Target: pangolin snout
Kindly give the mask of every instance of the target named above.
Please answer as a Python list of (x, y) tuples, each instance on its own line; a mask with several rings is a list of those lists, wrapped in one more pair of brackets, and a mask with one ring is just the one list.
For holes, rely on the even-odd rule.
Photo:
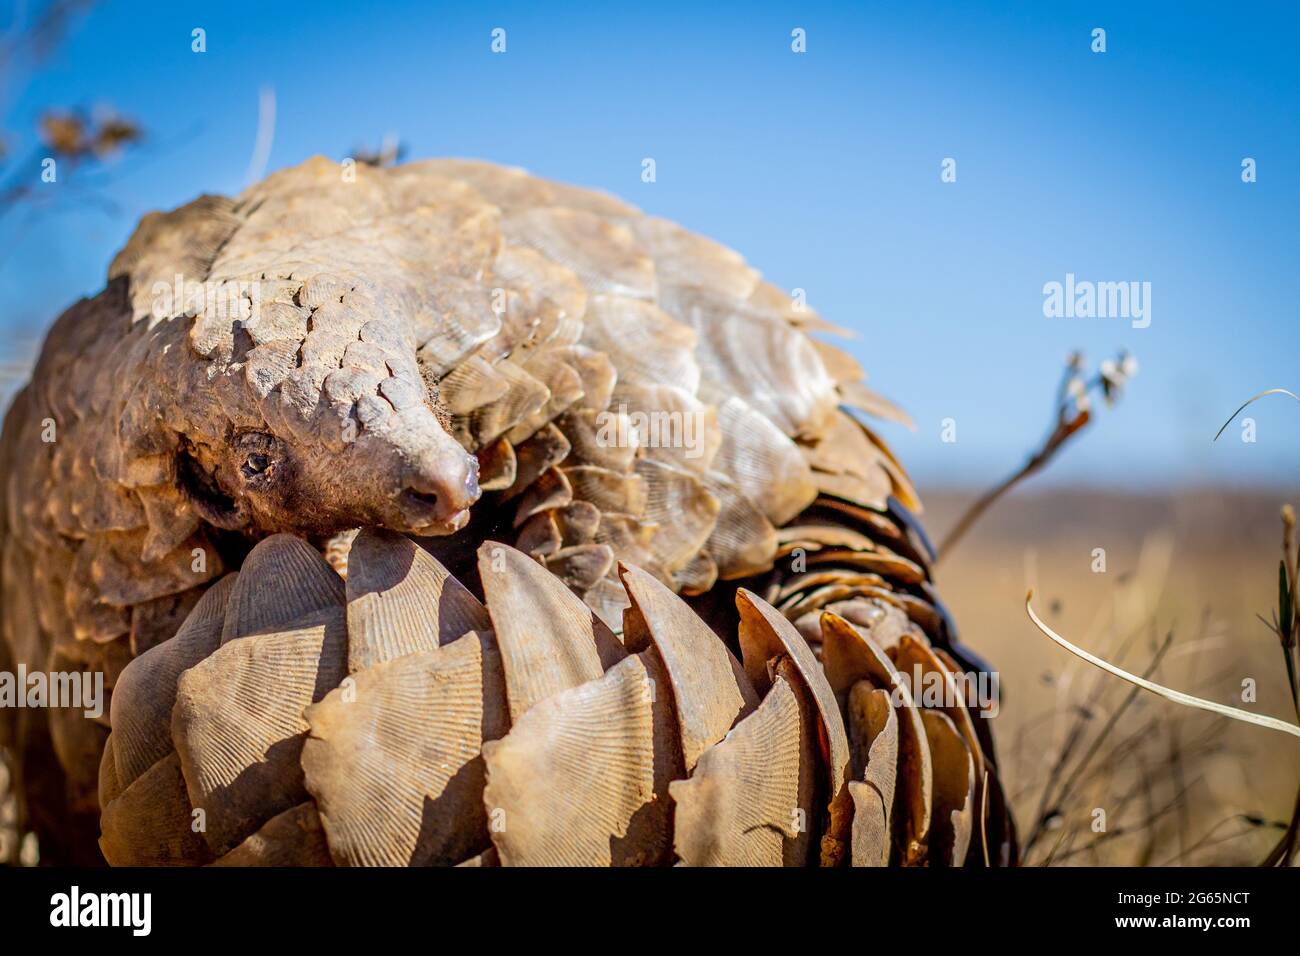
[(452, 532), (464, 527), (469, 517), (469, 508), (479, 499), (478, 463), (474, 455), (460, 455), (458, 461), (448, 462), (445, 458), (432, 468), (412, 468), (407, 472), (403, 489), (399, 496), (398, 505), (404, 516), (413, 528), (436, 526), (439, 531)]
[(479, 499), (478, 460), (445, 430), (427, 406), (416, 406), (394, 416), (390, 427), (367, 436), (354, 448), (352, 465), (368, 476), (383, 476), (381, 501), (370, 500), (371, 507), (377, 506), (381, 521), (392, 530), (421, 535), (450, 534), (463, 528), (469, 521), (468, 509)]

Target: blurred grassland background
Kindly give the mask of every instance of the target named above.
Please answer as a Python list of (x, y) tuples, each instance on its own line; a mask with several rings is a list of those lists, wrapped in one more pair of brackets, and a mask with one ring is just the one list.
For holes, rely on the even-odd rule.
[[(1300, 13), (1293, 3), (1261, 3), (1230, 13), (1214, 3), (756, 3), (619, 5), (494, 3), (430, 4), (47, 2), (0, 1), (0, 236), (0, 373), (5, 394), (21, 382), (46, 327), (73, 300), (102, 288), (107, 264), (143, 212), (180, 205), (202, 192), (238, 193), (251, 172), (401, 143), (410, 156), (463, 155), (523, 166), (539, 174), (604, 189), (736, 248), (781, 287), (805, 289), (811, 306), (858, 336), (849, 346), (878, 388), (908, 408), (918, 427), (883, 431), (919, 485), (936, 542), (976, 494), (1016, 468), (1043, 432), (1063, 358), (1080, 347), (1092, 363), (1127, 346), (1142, 365), (1125, 395), (1042, 473), (995, 506), (937, 570), (938, 584), (967, 641), (1001, 669), (1006, 698), (998, 736), (1023, 830), (1047, 816), (1033, 854), (1053, 862), (1256, 862), (1276, 839), (1300, 778), (1300, 745), (1278, 734), (1189, 714), (1130, 689), (1075, 662), (1030, 626), (1021, 605), (1030, 586), (1047, 621), (1077, 643), (1139, 669), (1172, 631), (1158, 676), (1176, 688), (1292, 720), (1277, 641), (1254, 616), (1275, 607), (1280, 504), (1300, 501), (1300, 410), (1282, 398), (1252, 406), (1258, 441), (1209, 440), (1239, 402), (1270, 385), (1297, 389), (1295, 348), (1300, 282), (1300, 62), (1293, 51)], [(1069, 273), (1086, 280), (1151, 282), (1151, 327), (1137, 330), (1121, 319), (1045, 319), (1042, 286)], [(93, 132), (121, 119), (142, 137), (62, 165), (58, 184), (38, 182), (54, 116), (81, 116)], [(1089, 761), (1069, 799), (1042, 798), (1062, 751)], [(256, 159), (260, 112), (275, 102), (267, 153)], [(1088, 813), (1108, 808), (1108, 836), (1097, 842)], [(957, 182), (940, 183), (940, 162), (957, 159)], [(1258, 182), (1241, 182), (1242, 158), (1257, 160)], [(1240, 703), (1243, 679), (1257, 681), (1257, 703)], [(491, 53), (492, 29), (506, 30), (507, 52)], [(792, 29), (806, 30), (807, 53), (791, 52)], [(1107, 52), (1090, 51), (1095, 27), (1107, 30)], [(1097, 547), (1107, 549), (1107, 572), (1090, 571)], [(656, 182), (641, 181), (643, 159), (656, 160)], [(203, 29), (207, 52), (193, 53), (193, 30)], [(950, 417), (959, 440), (940, 440)]]
[[(1022, 609), (1026, 591), (1033, 589), (1035, 608), (1050, 626), (1077, 644), (1140, 674), (1164, 640), (1173, 635), (1153, 678), (1168, 686), (1257, 713), (1295, 722), (1279, 641), (1255, 616), (1276, 607), (1281, 534), (1277, 495), (1251, 490), (1192, 490), (1139, 494), (1087, 488), (1036, 490), (1029, 486), (1008, 496), (946, 557), (936, 572), (937, 585), (964, 637), (997, 665), (1004, 695), (995, 733), (1023, 837), (1042, 811), (1055, 812), (1031, 859), (1041, 863), (1060, 842), (1055, 862), (1078, 864), (1194, 863), (1255, 864), (1265, 857), (1289, 818), (1300, 771), (1300, 745), (1291, 737), (1179, 707), (1135, 689), (1056, 648), (1029, 623)], [(1063, 776), (1056, 763), (1074, 733), (1081, 736), (1065, 766), (1073, 769), (1099, 737), (1098, 749), (1068, 794), (1044, 807), (1043, 785)], [(927, 526), (942, 532), (971, 500), (970, 491), (934, 488), (926, 497)], [(1092, 813), (1098, 806), (1107, 810), (1107, 836), (1092, 832)], [(1095, 548), (1105, 548), (1106, 572), (1093, 572)], [(1242, 681), (1254, 680), (1256, 703), (1244, 703)], [(1107, 723), (1130, 694), (1134, 699), (1112, 727)]]

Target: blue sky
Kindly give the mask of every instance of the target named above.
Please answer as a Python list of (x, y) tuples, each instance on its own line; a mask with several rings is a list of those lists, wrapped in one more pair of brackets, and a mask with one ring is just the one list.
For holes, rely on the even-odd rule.
[[(1295, 5), (1261, 3), (1234, 10), (1197, 3), (1029, 3), (719, 4), (514, 4), (118, 3), (88, 14), (55, 57), (3, 88), (4, 128), (20, 156), (32, 147), (33, 120), (43, 106), (107, 103), (145, 123), (152, 140), (112, 169), (102, 191), (120, 208), (116, 215), (74, 199), (75, 175), (55, 187), (70, 193), (34, 220), (17, 213), (0, 220), (0, 317), (8, 339), (36, 336), (71, 300), (101, 287), (108, 262), (142, 212), (241, 188), (255, 141), (259, 88), (274, 88), (278, 113), (270, 169), (319, 153), (338, 158), (395, 131), (415, 157), (464, 154), (524, 166), (540, 174), (603, 188), (736, 248), (781, 287), (802, 287), (821, 314), (860, 333), (851, 345), (877, 388), (900, 400), (918, 421), (915, 433), (888, 425), (885, 434), (922, 484), (986, 482), (1013, 468), (1043, 432), (1063, 356), (1077, 346), (1094, 362), (1128, 346), (1142, 367), (1126, 398), (1051, 467), (1046, 483), (1095, 483), (1139, 490), (1217, 481), (1298, 486), (1300, 406), (1278, 397), (1254, 406), (1258, 442), (1209, 438), (1245, 397), (1272, 385), (1300, 391), (1295, 345), (1300, 284), (1300, 59), (1293, 50), (1300, 18)], [(1042, 286), (1069, 274), (1096, 281), (1151, 282), (1151, 327), (1135, 330), (1123, 319), (1045, 319)], [(507, 54), (490, 53), (492, 28), (507, 30)], [(807, 30), (807, 53), (791, 53), (790, 31)], [(942, 419), (957, 419), (957, 443), (940, 441)], [(1257, 160), (1258, 182), (1241, 182), (1242, 158)], [(190, 52), (193, 28), (207, 30), (207, 53)], [(1107, 30), (1105, 54), (1090, 51), (1092, 28)], [(640, 181), (642, 158), (656, 159), (657, 182)], [(940, 182), (940, 163), (957, 159), (957, 182)]]

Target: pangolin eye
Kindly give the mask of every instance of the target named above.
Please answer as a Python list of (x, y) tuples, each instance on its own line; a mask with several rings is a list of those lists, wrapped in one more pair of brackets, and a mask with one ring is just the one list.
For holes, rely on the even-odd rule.
[(253, 453), (248, 455), (244, 464), (243, 469), (246, 475), (252, 475), (264, 473), (271, 467), (272, 459), (268, 455), (260, 453)]

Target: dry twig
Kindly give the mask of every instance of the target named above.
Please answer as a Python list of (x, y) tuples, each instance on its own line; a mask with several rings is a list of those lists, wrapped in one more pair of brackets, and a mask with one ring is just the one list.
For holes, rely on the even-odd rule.
[(1045, 467), (1067, 442), (1091, 421), (1090, 393), (1099, 391), (1107, 404), (1113, 404), (1126, 384), (1137, 372), (1136, 358), (1122, 351), (1116, 359), (1103, 361), (1096, 375), (1090, 379), (1084, 378), (1082, 354), (1075, 352), (1070, 356), (1057, 393), (1054, 425), (1042, 444), (1019, 470), (985, 493), (971, 505), (945, 537), (937, 550), (937, 560), (942, 560), (991, 506), (1020, 482)]

